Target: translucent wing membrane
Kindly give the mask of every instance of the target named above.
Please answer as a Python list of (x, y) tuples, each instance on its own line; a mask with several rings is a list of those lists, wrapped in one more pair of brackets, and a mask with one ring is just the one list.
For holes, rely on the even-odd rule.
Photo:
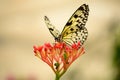
[(60, 35), (60, 33), (55, 27), (55, 26), (50, 23), (50, 21), (46, 15), (44, 18), (44, 19), (47, 26), (50, 32), (54, 37), (55, 39), (59, 37), (58, 36)]
[(88, 32), (86, 28), (85, 29), (85, 25), (87, 21), (89, 13), (89, 9), (88, 5), (84, 4), (80, 6), (74, 13), (68, 21), (65, 26), (61, 34), (62, 40), (68, 44), (71, 45), (71, 44), (79, 42), (79, 41), (83, 44), (87, 38), (88, 34)]
[(68, 44), (68, 45), (72, 45), (74, 43), (78, 43), (80, 41), (82, 45), (84, 42), (85, 42), (88, 36), (88, 32), (85, 26), (86, 23), (88, 18), (89, 13), (89, 9), (88, 5), (84, 4), (80, 6), (73, 14), (66, 24), (62, 32), (61, 31), (61, 35), (59, 32), (50, 22), (48, 18), (46, 16), (44, 17), (45, 21), (46, 24), (50, 32), (54, 37), (56, 41), (60, 42), (64, 42)]
[(70, 45), (72, 45), (74, 43), (78, 43), (80, 41), (82, 45), (87, 38), (88, 34), (88, 31), (87, 30), (84, 26), (83, 29), (79, 31), (69, 33), (69, 34), (64, 37), (63, 38), (62, 40), (66, 43)]

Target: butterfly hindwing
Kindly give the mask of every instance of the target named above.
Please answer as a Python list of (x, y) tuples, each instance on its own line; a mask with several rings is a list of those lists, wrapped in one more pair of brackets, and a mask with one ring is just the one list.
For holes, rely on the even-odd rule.
[(50, 21), (46, 15), (44, 18), (44, 19), (47, 26), (50, 32), (56, 40), (56, 38), (59, 38), (57, 37), (61, 34), (60, 33), (55, 27), (55, 26), (50, 23)]
[(84, 4), (80, 6), (74, 13), (68, 21), (65, 26), (61, 34), (62, 40), (63, 41), (70, 45), (71, 45), (74, 43), (80, 42), (79, 41), (83, 44), (86, 39), (87, 39), (88, 33), (87, 28), (86, 30), (85, 25), (87, 21), (89, 13), (89, 9), (88, 5)]
[(80, 41), (82, 45), (87, 38), (88, 32), (86, 28), (87, 27), (83, 27), (83, 29), (82, 30), (70, 33), (68, 35), (64, 36), (62, 40), (66, 43), (70, 45), (73, 45), (71, 44), (76, 43)]

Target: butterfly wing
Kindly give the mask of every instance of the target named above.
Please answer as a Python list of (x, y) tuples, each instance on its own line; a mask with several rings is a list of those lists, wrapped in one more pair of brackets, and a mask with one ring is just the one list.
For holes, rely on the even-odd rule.
[(86, 28), (84, 26), (81, 30), (69, 33), (68, 35), (64, 36), (62, 40), (66, 43), (70, 45), (72, 45), (74, 43), (78, 43), (80, 41), (82, 45), (84, 43), (87, 38), (88, 34), (88, 32)]
[(50, 21), (46, 15), (44, 18), (44, 19), (47, 26), (50, 32), (56, 40), (60, 34), (60, 33), (55, 27), (55, 26), (50, 23)]
[(74, 43), (76, 43), (80, 41), (82, 45), (87, 38), (88, 34), (87, 28), (86, 30), (85, 25), (87, 21), (89, 13), (89, 9), (88, 5), (84, 4), (80, 6), (74, 13), (68, 21), (65, 26), (61, 34), (62, 41), (63, 41), (68, 44), (71, 45)]

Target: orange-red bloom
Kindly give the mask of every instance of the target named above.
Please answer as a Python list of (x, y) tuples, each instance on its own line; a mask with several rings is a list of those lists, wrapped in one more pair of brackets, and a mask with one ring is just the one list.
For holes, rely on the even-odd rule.
[(50, 43), (47, 43), (42, 46), (34, 46), (34, 50), (35, 56), (39, 57), (41, 59), (49, 65), (55, 73), (60, 75), (60, 76), (65, 73), (68, 68), (72, 63), (74, 61), (82, 54), (85, 52), (84, 49), (80, 44), (80, 42), (76, 43), (78, 44), (74, 44), (71, 46), (69, 46), (64, 43), (57, 42), (57, 43), (51, 45)]

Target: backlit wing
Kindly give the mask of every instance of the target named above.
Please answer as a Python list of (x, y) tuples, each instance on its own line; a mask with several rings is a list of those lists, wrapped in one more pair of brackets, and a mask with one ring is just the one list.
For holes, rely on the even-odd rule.
[(56, 40), (56, 38), (59, 38), (57, 37), (61, 34), (60, 33), (55, 27), (55, 26), (50, 23), (50, 21), (46, 15), (44, 18), (44, 19), (47, 26), (50, 32)]
[(86, 41), (88, 34), (88, 32), (85, 26), (86, 23), (88, 18), (89, 13), (89, 9), (88, 5), (84, 4), (80, 6), (74, 13), (68, 21), (65, 26), (61, 34), (62, 41), (63, 41), (68, 44), (71, 45), (74, 43), (76, 43), (80, 41), (82, 44)]

